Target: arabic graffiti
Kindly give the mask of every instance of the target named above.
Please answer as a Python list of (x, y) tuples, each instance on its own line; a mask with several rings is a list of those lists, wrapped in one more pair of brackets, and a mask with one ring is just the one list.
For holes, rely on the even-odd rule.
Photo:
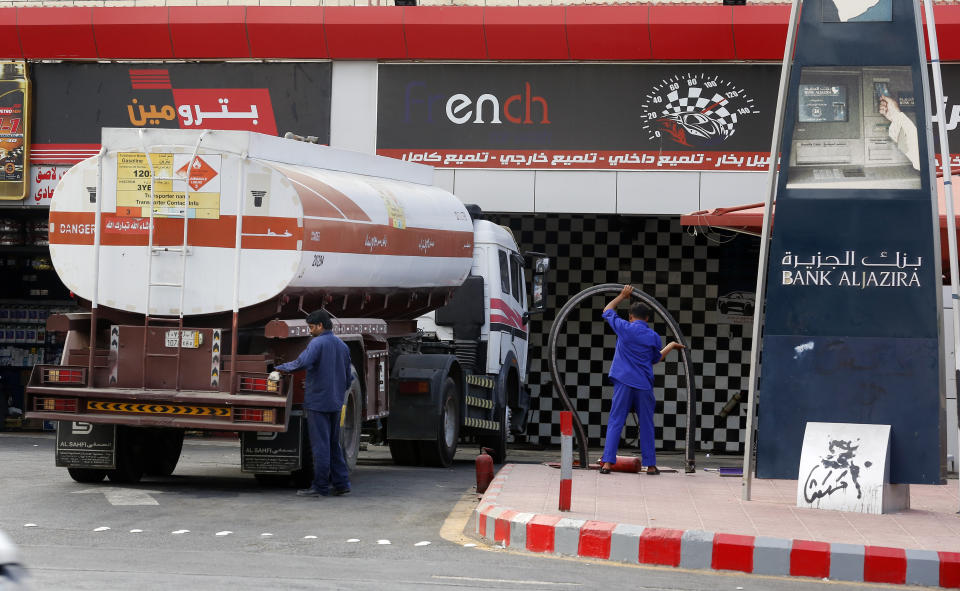
[(824, 255), (820, 251), (808, 257), (795, 256), (791, 251), (787, 251), (781, 261), (781, 284), (795, 286), (841, 286), (865, 289), (869, 287), (921, 287), (919, 272), (923, 265), (923, 257), (911, 258), (908, 252), (897, 251), (892, 258), (887, 250), (881, 251), (877, 257), (866, 256), (858, 257), (855, 250), (845, 250), (842, 255)]
[[(811, 503), (840, 491), (846, 489), (852, 484), (857, 490), (857, 499), (862, 499), (862, 491), (859, 481), (861, 467), (853, 461), (859, 448), (859, 442), (855, 445), (852, 440), (838, 440), (828, 441), (828, 453), (810, 470), (803, 487), (803, 495), (806, 502)], [(872, 462), (864, 461), (863, 467), (868, 468), (872, 467)]]
[(375, 236), (371, 236), (367, 235), (365, 238), (364, 245), (372, 252), (376, 248), (384, 248), (388, 246), (387, 237), (380, 238)]

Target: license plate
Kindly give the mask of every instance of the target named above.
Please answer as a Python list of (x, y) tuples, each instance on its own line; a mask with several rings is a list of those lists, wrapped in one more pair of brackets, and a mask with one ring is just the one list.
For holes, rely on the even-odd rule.
[(182, 331), (172, 330), (168, 330), (165, 335), (165, 343), (166, 347), (173, 348), (177, 348), (178, 333), (180, 333), (180, 343), (181, 348), (197, 348), (202, 344), (203, 340), (201, 332), (197, 330), (188, 330)]

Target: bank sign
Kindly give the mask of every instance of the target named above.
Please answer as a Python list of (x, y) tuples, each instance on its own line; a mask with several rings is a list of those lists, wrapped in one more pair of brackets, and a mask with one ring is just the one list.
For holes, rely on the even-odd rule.
[(320, 137), (320, 143), (329, 143), (331, 63), (246, 63), (88, 64), (65, 63), (53, 64), (38, 63), (32, 68), (35, 96), (35, 121), (31, 159), (32, 164), (73, 164), (99, 150), (101, 127), (112, 127), (244, 130), (280, 136), (288, 131)]
[(589, 64), (523, 65), (487, 64), (384, 64), (379, 69), (378, 126), (378, 154), (440, 167), (529, 169), (766, 170), (769, 164), (770, 141), (780, 68), (774, 65), (649, 65)]
[[(788, 92), (769, 261), (758, 397), (757, 475), (762, 478), (798, 479), (806, 428), (812, 423), (881, 425), (890, 427), (890, 483), (943, 484), (945, 448), (940, 249), (935, 182), (931, 151), (929, 86), (923, 68), (920, 30), (912, 1), (853, 3), (846, 0), (804, 0)], [(857, 466), (849, 463), (859, 442), (848, 440), (846, 453), (838, 431), (828, 443), (840, 452), (832, 482)], [(824, 476), (810, 485), (818, 498), (838, 492), (839, 487), (824, 487)], [(880, 464), (863, 463), (861, 477), (883, 477)]]

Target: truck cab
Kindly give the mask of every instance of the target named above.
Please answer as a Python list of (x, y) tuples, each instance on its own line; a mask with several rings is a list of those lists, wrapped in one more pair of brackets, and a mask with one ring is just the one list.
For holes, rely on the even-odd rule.
[[(475, 216), (473, 263), (470, 274), (448, 305), (420, 318), (417, 324), (425, 334), (434, 336), (438, 344), (452, 351), (467, 374), (463, 428), (467, 434), (473, 434), (481, 446), (492, 450), (495, 461), (501, 462), (505, 459), (508, 433), (521, 434), (525, 431), (529, 406), (528, 368), (529, 348), (529, 317), (544, 310), (543, 282), (550, 260), (537, 253), (527, 253), (534, 256), (531, 276), (539, 297), (530, 302), (525, 270), (528, 258), (521, 254), (512, 231), (508, 228)], [(489, 413), (478, 412), (474, 405), (490, 404)]]

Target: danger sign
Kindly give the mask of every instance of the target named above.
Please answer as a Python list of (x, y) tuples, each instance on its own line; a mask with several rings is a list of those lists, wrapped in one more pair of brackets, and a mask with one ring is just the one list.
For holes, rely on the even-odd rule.
[[(215, 177), (217, 176), (217, 171), (201, 158), (198, 155), (193, 161), (188, 180), (188, 184), (194, 191), (198, 190)], [(177, 171), (180, 176), (184, 175), (187, 171), (188, 163), (183, 166)]]

